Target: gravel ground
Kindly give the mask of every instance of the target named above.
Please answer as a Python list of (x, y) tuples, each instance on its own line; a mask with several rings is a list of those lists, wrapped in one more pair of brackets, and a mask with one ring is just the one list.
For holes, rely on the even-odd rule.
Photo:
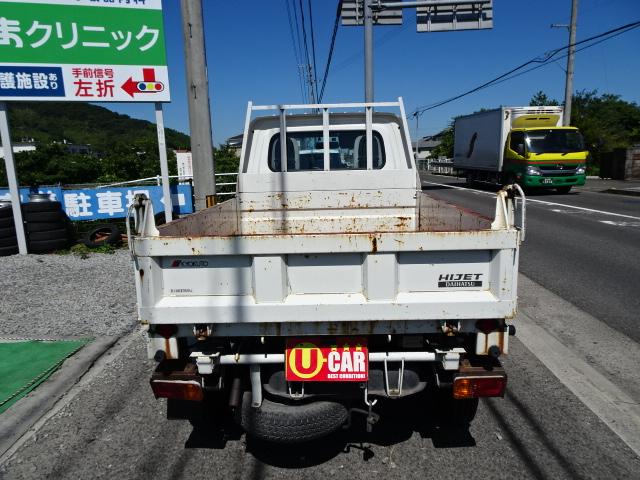
[(92, 254), (85, 259), (75, 255), (17, 255), (0, 258), (0, 321), (0, 335), (16, 335), (31, 338), (40, 338), (66, 336), (112, 336), (122, 334), (132, 330), (136, 324), (134, 277), (128, 250), (122, 249), (113, 254)]

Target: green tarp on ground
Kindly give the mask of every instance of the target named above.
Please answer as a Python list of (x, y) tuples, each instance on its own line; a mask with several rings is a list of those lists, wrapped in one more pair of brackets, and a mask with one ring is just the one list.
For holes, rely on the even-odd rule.
[(46, 341), (35, 340), (31, 341), (14, 341), (0, 344), (0, 414), (7, 410), (11, 405), (34, 389), (60, 367), (64, 360), (75, 353), (91, 340), (88, 339), (74, 340)]

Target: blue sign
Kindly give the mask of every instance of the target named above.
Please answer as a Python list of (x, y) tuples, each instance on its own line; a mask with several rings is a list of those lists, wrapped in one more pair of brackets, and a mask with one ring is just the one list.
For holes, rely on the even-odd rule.
[[(162, 186), (153, 186), (127, 187), (92, 189), (64, 190), (59, 187), (44, 187), (36, 190), (25, 188), (20, 189), (21, 203), (28, 202), (30, 193), (48, 193), (51, 199), (62, 203), (63, 208), (71, 220), (91, 220), (119, 218), (127, 217), (128, 209), (137, 193), (143, 193), (152, 200), (155, 213), (164, 211)], [(181, 214), (193, 213), (192, 192), (192, 185), (170, 185), (174, 213)], [(0, 199), (10, 199), (9, 189), (0, 189)]]
[(61, 67), (15, 66), (0, 66), (0, 97), (65, 97), (65, 91)]

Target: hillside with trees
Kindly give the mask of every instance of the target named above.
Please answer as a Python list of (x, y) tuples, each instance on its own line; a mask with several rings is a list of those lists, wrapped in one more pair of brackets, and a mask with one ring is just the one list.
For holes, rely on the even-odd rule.
[[(159, 173), (159, 157), (155, 124), (116, 113), (103, 107), (84, 103), (64, 103), (52, 102), (30, 103), (11, 103), (9, 112), (13, 142), (34, 139), (37, 145), (37, 151), (17, 153), (16, 159), (19, 181), (24, 186), (41, 185), (116, 182), (154, 176)], [(188, 149), (191, 141), (187, 135), (171, 129), (165, 129), (166, 141), (169, 152), (170, 174), (176, 174), (175, 158), (171, 149)], [(71, 154), (63, 143), (89, 145), (91, 154)], [(0, 185), (6, 185), (6, 174), (4, 170), (4, 162), (0, 162)]]

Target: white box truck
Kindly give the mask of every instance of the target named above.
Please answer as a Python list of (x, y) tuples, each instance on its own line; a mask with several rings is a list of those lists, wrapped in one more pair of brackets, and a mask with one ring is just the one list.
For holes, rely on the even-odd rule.
[(561, 193), (568, 193), (572, 187), (584, 185), (586, 176), (586, 159), (588, 154), (581, 135), (576, 127), (562, 127), (563, 107), (558, 106), (540, 107), (503, 107), (456, 118), (454, 133), (454, 167), (465, 173), (468, 182), (482, 181), (505, 184), (517, 183), (523, 187), (536, 188), (554, 188)]

